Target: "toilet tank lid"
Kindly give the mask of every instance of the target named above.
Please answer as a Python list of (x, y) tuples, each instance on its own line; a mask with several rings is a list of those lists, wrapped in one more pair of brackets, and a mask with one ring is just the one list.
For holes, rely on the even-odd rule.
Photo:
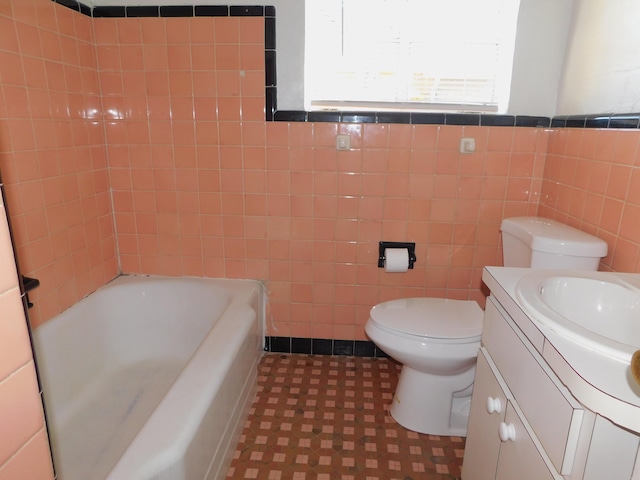
[(575, 228), (551, 219), (540, 217), (514, 217), (502, 220), (501, 231), (512, 235), (524, 242), (534, 251), (574, 256), (603, 258), (607, 253), (608, 244), (601, 239)]
[(425, 337), (445, 339), (477, 338), (481, 335), (483, 320), (483, 311), (475, 301), (422, 297), (391, 300), (378, 304), (371, 309), (370, 316), (372, 321), (392, 330), (396, 330), (407, 334)]

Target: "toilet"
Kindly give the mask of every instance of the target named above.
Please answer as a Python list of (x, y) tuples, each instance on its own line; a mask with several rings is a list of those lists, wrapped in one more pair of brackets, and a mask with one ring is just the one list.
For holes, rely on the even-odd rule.
[[(420, 297), (391, 300), (374, 306), (365, 327), (366, 334), (377, 346), (392, 358), (403, 364), (402, 370), (390, 409), (391, 416), (405, 428), (425, 434), (450, 436), (466, 436), (467, 425), (477, 356), (481, 338), (483, 311), (475, 301)], [(516, 217), (504, 219), (501, 226), (504, 265), (510, 267), (548, 268), (582, 270), (597, 270), (600, 260), (607, 252), (607, 244), (600, 239), (554, 220), (538, 217)]]

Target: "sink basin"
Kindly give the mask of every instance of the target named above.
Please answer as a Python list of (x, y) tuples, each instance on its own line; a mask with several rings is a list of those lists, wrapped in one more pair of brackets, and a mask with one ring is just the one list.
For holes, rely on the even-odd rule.
[(640, 405), (640, 387), (633, 379), (629, 367), (633, 353), (640, 348), (640, 289), (623, 279), (624, 275), (600, 272), (589, 272), (550, 270), (538, 270), (526, 275), (516, 284), (516, 296), (522, 307), (536, 323), (546, 337), (577, 373), (597, 388), (619, 399)]
[(543, 320), (552, 328), (585, 344), (622, 360), (630, 360), (631, 356), (640, 346), (640, 290), (610, 274), (593, 272), (585, 273), (558, 273), (539, 271), (526, 276), (516, 285), (517, 297), (531, 313), (545, 315)]

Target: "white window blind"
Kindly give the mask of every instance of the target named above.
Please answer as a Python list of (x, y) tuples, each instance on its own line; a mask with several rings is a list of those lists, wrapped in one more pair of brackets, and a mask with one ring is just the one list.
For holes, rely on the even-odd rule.
[(508, 103), (519, 0), (305, 0), (305, 108), (310, 110), (325, 109), (357, 109), (392, 110), (413, 109), (505, 112)]

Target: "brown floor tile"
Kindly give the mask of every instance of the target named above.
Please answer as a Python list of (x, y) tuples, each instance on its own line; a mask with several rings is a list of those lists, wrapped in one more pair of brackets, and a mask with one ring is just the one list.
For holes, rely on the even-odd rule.
[(338, 357), (301, 355), (266, 354), (259, 366), (258, 393), (246, 423), (227, 477), (234, 479), (295, 480), (450, 480), (459, 479), (465, 440), (459, 437), (441, 437), (415, 433), (398, 425), (389, 414), (388, 406), (392, 399), (400, 368), (393, 360), (381, 358)]

